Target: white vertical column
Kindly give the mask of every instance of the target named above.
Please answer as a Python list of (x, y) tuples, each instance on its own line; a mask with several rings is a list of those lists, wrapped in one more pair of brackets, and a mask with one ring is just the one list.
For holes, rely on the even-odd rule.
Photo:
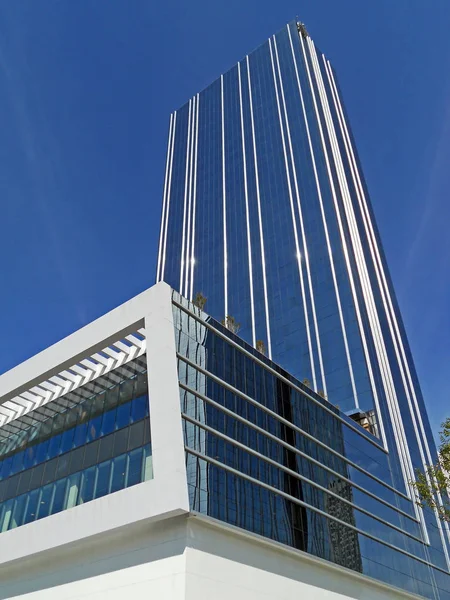
[(290, 204), (296, 251), (296, 257), (298, 268), (301, 288), (308, 345), (309, 350), (313, 383), (313, 387), (317, 392), (317, 382), (314, 361), (310, 330), (308, 313), (303, 276), (301, 260), (302, 258), (300, 250), (293, 198), (292, 189), (290, 178), (285, 138), (282, 120), (279, 96), (273, 56), (272, 44), (269, 38), (269, 45), (274, 85), (275, 89), (279, 121), (284, 157), (285, 167)]
[(252, 340), (253, 346), (256, 347), (255, 318), (254, 299), (253, 278), (252, 255), (251, 241), (248, 192), (247, 170), (245, 138), (242, 93), (242, 89), (240, 63), (238, 61), (238, 81), (239, 91), (240, 111), (241, 133), (242, 142), (243, 164), (244, 185), (245, 205), (246, 218), (247, 240), (248, 263), (249, 273), (250, 303), (251, 312)]
[(268, 357), (272, 359), (270, 322), (269, 315), (268, 295), (266, 269), (265, 250), (263, 229), (259, 180), (259, 172), (256, 145), (253, 105), (249, 58), (247, 54), (246, 59), (249, 97), (253, 150), (253, 154), (255, 169), (256, 196), (258, 213), (258, 220), (260, 243), (263, 284), (264, 301), (266, 322), (266, 331), (268, 346)]
[[(356, 407), (359, 407), (358, 397), (355, 382), (352, 363), (349, 348), (345, 323), (335, 269), (327, 222), (324, 209), (321, 191), (316, 165), (315, 157), (310, 135), (309, 125), (306, 113), (301, 85), (289, 26), (287, 27), (296, 75), (297, 82), (299, 90), (302, 108), (307, 134), (310, 153), (312, 161), (322, 220), (327, 247), (330, 266), (337, 305), (347, 363), (354, 400)], [(311, 292), (312, 294), (312, 285), (310, 282)]]
[(197, 94), (196, 109), (196, 127), (195, 142), (194, 165), (194, 176), (193, 199), (192, 233), (191, 254), (191, 258), (190, 265), (191, 269), (190, 282), (190, 289), (189, 298), (192, 302), (193, 296), (194, 266), (195, 266), (195, 236), (196, 214), (197, 185), (197, 168), (198, 146), (199, 113), (199, 94)]
[[(366, 263), (349, 192), (332, 119), (318, 61), (316, 52), (312, 42), (308, 37), (307, 41), (323, 110), (337, 174), (355, 257), (373, 334), (380, 367), (391, 417), (395, 425), (397, 446), (401, 460), (405, 485), (408, 495), (413, 498), (410, 482), (414, 476), (414, 472), (402, 420), (400, 416), (393, 379), (385, 346)], [(415, 505), (416, 514), (421, 521), (424, 535), (428, 536), (424, 522), (422, 511)]]
[(174, 112), (173, 126), (172, 141), (170, 153), (170, 159), (168, 179), (167, 194), (167, 203), (165, 219), (164, 232), (163, 248), (162, 252), (161, 267), (160, 280), (164, 280), (165, 261), (166, 257), (167, 239), (168, 224), (170, 204), (171, 192), (172, 169), (175, 141), (177, 114), (178, 113)]
[(189, 100), (188, 126), (186, 150), (186, 158), (185, 179), (184, 202), (183, 214), (182, 237), (181, 257), (180, 264), (180, 279), (179, 290), (182, 295), (183, 293), (183, 277), (184, 273), (185, 251), (186, 222), (188, 194), (189, 172), (189, 157), (191, 133), (191, 122), (192, 100)]
[[(379, 420), (381, 436), (386, 449), (388, 448), (379, 402), (370, 356), (364, 330), (359, 302), (356, 290), (349, 256), (349, 252), (343, 229), (342, 220), (336, 194), (328, 153), (314, 89), (304, 43), (301, 35), (299, 35), (300, 42), (305, 65), (312, 99), (327, 170), (328, 177), (334, 205), (346, 263), (355, 308), (362, 341), (376, 408)], [(302, 103), (302, 107), (307, 128), (310, 147), (313, 156), (313, 152), (309, 129), (303, 97), (299, 80), (297, 66), (293, 52), (295, 66)], [(320, 200), (322, 200), (315, 160), (313, 160), (313, 166)]]
[(156, 282), (159, 282), (161, 278), (160, 268), (161, 266), (162, 250), (163, 234), (164, 230), (165, 216), (167, 200), (167, 189), (168, 175), (170, 159), (170, 153), (173, 123), (174, 117), (173, 112), (170, 117), (170, 121), (169, 130), (167, 150), (166, 164), (164, 184), (163, 195), (163, 199), (161, 219), (160, 230), (159, 245), (158, 254), (157, 269)]
[(187, 225), (187, 233), (185, 267), (185, 274), (184, 295), (188, 296), (189, 291), (188, 287), (191, 263), (190, 245), (191, 239), (191, 224), (192, 202), (193, 167), (194, 159), (194, 151), (196, 132), (196, 95), (192, 100), (192, 117), (191, 134), (190, 159), (189, 173), (188, 196)]
[(156, 508), (163, 513), (169, 510), (177, 513), (189, 511), (189, 502), (185, 462), (184, 442), (180, 403), (180, 396), (172, 306), (172, 289), (167, 285), (161, 283), (153, 289), (152, 301), (149, 306), (149, 311), (145, 316), (145, 334), (147, 345), (146, 356), (150, 411), (150, 422), (154, 480), (158, 487), (157, 499), (162, 505)]
[(221, 122), (222, 144), (222, 183), (223, 205), (223, 240), (224, 262), (224, 313), (225, 320), (228, 315), (228, 269), (227, 246), (227, 218), (226, 195), (226, 185), (225, 162), (225, 122), (224, 99), (224, 82), (223, 75), (221, 75)]
[(325, 397), (327, 397), (327, 390), (326, 381), (323, 363), (319, 331), (316, 313), (314, 295), (310, 270), (306, 236), (301, 205), (296, 168), (291, 138), (289, 120), (285, 98), (283, 82), (275, 36), (273, 36), (273, 40), (277, 65), (285, 121), (290, 155), (291, 167), (292, 171), (300, 225), (308, 285), (311, 302), (311, 310), (313, 319), (313, 323), (318, 352), (319, 363), (322, 381), (322, 386)]

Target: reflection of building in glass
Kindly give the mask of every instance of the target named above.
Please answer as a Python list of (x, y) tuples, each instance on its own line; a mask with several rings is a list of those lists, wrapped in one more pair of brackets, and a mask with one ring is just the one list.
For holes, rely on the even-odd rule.
[[(358, 535), (355, 531), (343, 526), (336, 521), (329, 524), (330, 536), (333, 557), (332, 561), (357, 571), (362, 571), (362, 562), (359, 544)], [(352, 508), (349, 504), (344, 504), (334, 496), (327, 495), (327, 512), (331, 515), (336, 517), (340, 520), (355, 526), (355, 521)], [(344, 498), (350, 502), (353, 502), (352, 490), (351, 485), (341, 480), (330, 483), (329, 488), (332, 491), (338, 496)]]
[[(450, 569), (450, 530), (432, 512), (416, 506), (410, 484), (416, 471), (435, 461), (436, 453), (430, 426), (350, 128), (334, 70), (302, 25), (293, 21), (171, 115), (157, 275), (190, 300), (200, 290), (207, 299), (206, 311), (220, 322), (228, 314), (241, 324), (240, 336), (254, 348), (260, 340), (270, 358), (348, 415), (355, 426), (364, 428), (380, 440), (385, 458), (374, 459), (368, 469), (371, 474), (389, 473), (390, 483), (413, 510), (414, 524), (405, 526), (430, 544), (430, 555), (442, 569)], [(303, 533), (296, 533), (297, 544), (325, 549), (326, 543), (312, 542), (311, 529), (327, 529), (318, 525), (305, 527), (302, 510), (288, 510), (289, 520), (302, 525)], [(290, 466), (277, 486), (292, 486), (293, 457), (286, 448), (281, 463)], [(283, 510), (266, 489), (255, 502), (280, 515)], [(299, 500), (309, 497), (306, 483), (295, 483)], [(326, 489), (330, 482), (320, 473), (310, 473), (314, 481), (320, 476)], [(264, 467), (267, 478), (282, 477), (271, 468)], [(277, 434), (285, 438), (293, 435), (276, 424)], [(290, 527), (279, 528), (272, 535), (283, 536)], [(255, 398), (264, 383), (255, 380)], [(353, 449), (353, 459), (358, 462), (358, 452)], [(247, 502), (237, 494), (235, 502)]]
[[(296, 446), (294, 429), (283, 423), (280, 428), (281, 438), (285, 440), (287, 445), (283, 450), (283, 460), (282, 464), (288, 469), (284, 474), (283, 489), (287, 494), (304, 502), (304, 497), (302, 483), (294, 474), (298, 473), (297, 455), (289, 447), (295, 448)], [(307, 551), (308, 549), (308, 525), (306, 509), (298, 505), (286, 501), (286, 513), (289, 527), (292, 532), (292, 545), (296, 548)], [(281, 380), (277, 380), (276, 385), (276, 393), (277, 413), (287, 421), (293, 423), (293, 411), (291, 393), (291, 388)]]

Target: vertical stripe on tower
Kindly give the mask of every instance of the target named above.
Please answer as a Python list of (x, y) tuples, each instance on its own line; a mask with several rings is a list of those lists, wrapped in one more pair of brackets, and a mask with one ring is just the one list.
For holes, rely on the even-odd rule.
[(227, 248), (227, 220), (226, 197), (226, 186), (225, 163), (225, 126), (224, 103), (224, 82), (223, 75), (221, 75), (221, 121), (222, 143), (222, 183), (223, 205), (223, 239), (224, 261), (224, 317), (227, 318), (228, 314), (228, 271)]
[(255, 320), (254, 298), (253, 279), (252, 254), (250, 230), (249, 209), (247, 174), (246, 149), (245, 144), (244, 122), (242, 98), (242, 88), (240, 64), (238, 62), (238, 81), (239, 91), (240, 111), (241, 133), (242, 141), (243, 163), (244, 188), (246, 216), (247, 242), (249, 276), (249, 278), (251, 313), (252, 337), (253, 346), (256, 347)]
[(298, 236), (290, 177), (288, 163), (283, 125), (282, 120), (279, 96), (273, 56), (271, 40), (269, 38), (269, 45), (272, 69), (277, 105), (279, 121), (284, 158), (289, 197), (296, 250), (296, 257), (298, 268), (301, 287), (303, 305), (309, 352), (310, 356), (311, 368), (314, 389), (317, 391), (317, 384), (311, 338), (304, 285)]
[(162, 254), (162, 248), (163, 236), (165, 219), (165, 215), (167, 200), (167, 187), (169, 166), (170, 158), (170, 154), (172, 131), (174, 116), (172, 113), (170, 117), (169, 133), (168, 138), (167, 153), (165, 175), (164, 183), (163, 198), (161, 220), (160, 228), (159, 247), (158, 251), (157, 272), (156, 281), (159, 282), (161, 277), (160, 271)]
[(168, 179), (167, 194), (167, 202), (165, 220), (164, 231), (164, 235), (161, 265), (160, 280), (164, 280), (165, 263), (166, 259), (167, 241), (168, 224), (170, 204), (171, 192), (172, 170), (174, 152), (175, 140), (176, 129), (177, 115), (177, 111), (174, 112), (173, 127), (172, 138), (170, 154), (170, 159)]
[(189, 162), (189, 156), (191, 132), (191, 122), (192, 100), (189, 100), (188, 124), (188, 128), (186, 150), (186, 158), (185, 179), (184, 202), (183, 214), (182, 235), (181, 260), (180, 263), (180, 279), (179, 290), (181, 295), (183, 295), (183, 280), (185, 256), (185, 248), (186, 226), (187, 201), (188, 191)]
[(247, 54), (246, 58), (250, 111), (253, 147), (253, 153), (255, 168), (255, 173), (256, 195), (258, 214), (258, 222), (260, 239), (261, 259), (263, 279), (264, 302), (266, 321), (266, 328), (268, 347), (268, 356), (270, 360), (272, 358), (271, 337), (269, 313), (267, 282), (264, 238), (262, 222), (262, 217), (260, 193), (258, 163), (256, 145), (253, 105), (250, 70), (249, 58)]
[(187, 228), (185, 262), (185, 275), (184, 294), (187, 298), (189, 293), (188, 288), (191, 260), (190, 252), (191, 234), (191, 224), (192, 202), (193, 167), (194, 159), (193, 159), (196, 124), (196, 96), (192, 100), (192, 125), (191, 134), (190, 157), (188, 195), (187, 224)]
[(199, 113), (199, 94), (197, 94), (196, 111), (196, 124), (195, 143), (194, 164), (195, 162), (194, 171), (193, 202), (192, 232), (191, 255), (190, 267), (191, 267), (189, 299), (192, 301), (193, 297), (194, 268), (195, 264), (195, 236), (196, 214), (197, 186), (197, 168), (198, 146)]
[(318, 327), (312, 283), (307, 246), (306, 234), (305, 231), (301, 206), (296, 169), (290, 131), (289, 120), (287, 111), (283, 83), (275, 35), (273, 36), (275, 53), (280, 84), (281, 94), (287, 134), (294, 185), (301, 232), (304, 255), (304, 260), (307, 274), (308, 286), (311, 302), (311, 310), (313, 319), (313, 323), (317, 346), (322, 383), (322, 390), (327, 398), (327, 391), (326, 380), (324, 371), (319, 331)]

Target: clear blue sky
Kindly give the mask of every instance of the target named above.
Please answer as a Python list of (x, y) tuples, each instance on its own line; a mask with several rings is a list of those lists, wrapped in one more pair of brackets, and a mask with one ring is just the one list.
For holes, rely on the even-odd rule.
[(305, 22), (314, 40), (332, 61), (337, 70), (434, 429), (450, 412), (450, 201), (450, 4), (448, 0), (379, 0), (370, 3), (359, 0), (279, 0), (175, 1), (131, 0), (0, 0), (0, 283), (1, 373), (153, 284), (160, 213), (162, 183), (169, 114), (296, 15)]

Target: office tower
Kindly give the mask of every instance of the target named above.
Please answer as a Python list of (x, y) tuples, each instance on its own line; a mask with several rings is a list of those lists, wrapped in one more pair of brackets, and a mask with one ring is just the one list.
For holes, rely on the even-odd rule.
[[(416, 470), (434, 462), (436, 453), (424, 403), (339, 86), (332, 65), (312, 41), (304, 25), (293, 21), (171, 115), (167, 156), (157, 273), (157, 281), (164, 280), (191, 300), (200, 292), (207, 299), (206, 310), (219, 321), (230, 315), (240, 326), (239, 335), (353, 418), (379, 438), (389, 457), (396, 487), (412, 499), (410, 484)], [(432, 513), (414, 507), (425, 538), (441, 549), (443, 566), (448, 567), (449, 530)]]
[[(239, 335), (252, 345), (263, 348), (267, 356), (372, 431), (388, 452), (399, 489), (411, 496), (410, 484), (415, 470), (433, 462), (436, 455), (427, 415), (363, 176), (335, 72), (327, 58), (317, 48), (303, 25), (293, 21), (171, 115), (167, 156), (157, 276), (192, 300), (199, 291), (207, 298), (206, 310), (219, 321), (228, 315), (240, 324)], [(417, 508), (417, 516), (424, 522), (428, 518), (448, 561), (448, 528)]]

